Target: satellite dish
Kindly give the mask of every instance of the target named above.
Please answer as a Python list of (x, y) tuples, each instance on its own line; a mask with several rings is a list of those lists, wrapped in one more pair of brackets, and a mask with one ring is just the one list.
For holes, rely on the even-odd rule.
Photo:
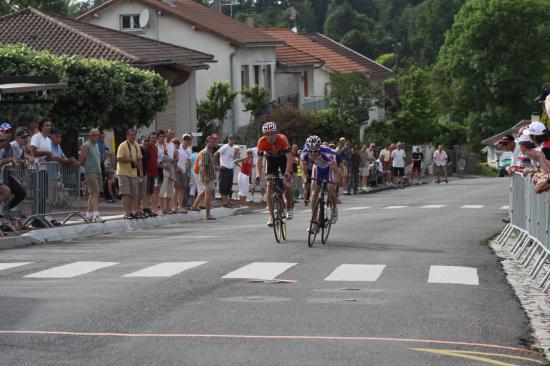
[(139, 24), (140, 28), (146, 28), (148, 24), (150, 17), (149, 10), (147, 9), (143, 9), (140, 14), (139, 19)]

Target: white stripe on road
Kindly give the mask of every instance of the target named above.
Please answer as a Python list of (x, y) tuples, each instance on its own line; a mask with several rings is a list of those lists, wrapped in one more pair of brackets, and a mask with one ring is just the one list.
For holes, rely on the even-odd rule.
[(399, 209), (406, 208), (409, 206), (386, 206), (388, 207), (384, 207), (384, 209)]
[(121, 277), (170, 277), (180, 273), (187, 270), (194, 268), (207, 263), (208, 262), (165, 262), (167, 263), (162, 263), (151, 266), (135, 272), (124, 275)]
[(271, 280), (276, 278), (280, 274), (284, 272), (298, 263), (270, 262), (254, 262), (229, 273), (221, 278), (233, 278), (256, 279), (262, 279)]
[(470, 209), (479, 209), (484, 207), (484, 205), (464, 205), (462, 206), (461, 207), (461, 208)]
[(18, 263), (0, 263), (0, 271), (21, 266), (26, 265), (33, 263), (34, 262), (20, 262)]
[(386, 266), (384, 265), (370, 265), (348, 264), (342, 264), (335, 269), (329, 276), (324, 279), (326, 281), (367, 281), (372, 282), (378, 280)]
[(469, 285), (479, 285), (479, 281), (477, 272), (476, 268), (469, 267), (447, 266), (430, 266), (429, 276), (428, 283), (460, 284)]
[(507, 205), (500, 207), (500, 210), (509, 210), (509, 206)]
[(428, 205), (421, 207), (422, 208), (441, 208), (447, 206), (445, 205)]
[(65, 265), (56, 267), (43, 271), (30, 274), (24, 277), (33, 278), (71, 278), (98, 270), (99, 269), (111, 266), (118, 264), (117, 262), (93, 262), (81, 261)]
[(371, 207), (366, 207), (367, 206), (363, 207), (354, 207), (342, 209), (342, 211), (346, 211), (359, 210), (363, 210), (368, 209)]

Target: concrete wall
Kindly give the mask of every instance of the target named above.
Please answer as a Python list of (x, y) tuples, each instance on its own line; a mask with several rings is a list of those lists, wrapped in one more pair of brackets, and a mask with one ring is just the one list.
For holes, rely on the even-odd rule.
[[(188, 114), (193, 112), (193, 125), (196, 126), (196, 110), (195, 103), (199, 100), (205, 98), (207, 89), (218, 80), (232, 82), (234, 90), (241, 90), (241, 65), (249, 65), (249, 79), (252, 85), (254, 69), (252, 65), (260, 65), (263, 69), (266, 65), (271, 65), (271, 93), (275, 96), (275, 88), (274, 76), (276, 64), (275, 47), (243, 48), (239, 49), (231, 45), (223, 39), (213, 34), (195, 29), (190, 25), (177, 18), (160, 13), (149, 7), (150, 19), (148, 26), (144, 30), (132, 31), (137, 35), (211, 54), (215, 56), (216, 63), (209, 64), (209, 70), (200, 70), (196, 72), (194, 96), (189, 88), (184, 91), (178, 87), (176, 93), (176, 101), (178, 117), (180, 113)], [(120, 30), (120, 15), (138, 14), (147, 7), (136, 1), (126, 1), (117, 3), (100, 12), (98, 17), (91, 17), (86, 20), (90, 23), (113, 29)], [(249, 123), (249, 114), (243, 111), (240, 94), (236, 99), (233, 111), (230, 111), (224, 126), (225, 133), (232, 131)], [(268, 84), (263, 72), (261, 72), (260, 85), (264, 86)], [(185, 84), (193, 84), (188, 80)], [(231, 60), (233, 60), (233, 66), (231, 69)], [(184, 96), (188, 98), (184, 103)], [(196, 127), (191, 128), (195, 131)]]

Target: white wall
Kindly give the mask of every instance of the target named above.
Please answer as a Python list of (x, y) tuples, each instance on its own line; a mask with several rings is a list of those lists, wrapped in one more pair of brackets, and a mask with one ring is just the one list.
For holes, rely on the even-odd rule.
[(326, 91), (330, 92), (330, 87), (325, 87), (325, 85), (330, 85), (330, 73), (323, 68), (319, 68), (314, 71), (314, 86), (312, 91), (310, 88), (310, 96), (327, 96)]
[[(160, 15), (153, 9), (149, 8), (150, 20), (148, 27), (142, 31), (135, 32), (135, 34), (214, 55), (217, 62), (209, 64), (210, 69), (196, 71), (195, 88), (197, 97), (193, 103), (189, 100), (182, 106), (184, 93), (177, 95), (178, 113), (182, 112), (188, 107), (190, 112), (197, 112), (194, 103), (199, 100), (205, 98), (207, 89), (217, 81), (233, 81), (233, 89), (241, 91), (241, 83), (240, 79), (241, 65), (246, 64), (250, 65), (249, 70), (250, 74), (249, 79), (252, 85), (254, 79), (253, 72), (253, 65), (271, 65), (271, 75), (272, 95), (275, 95), (276, 86), (274, 79), (276, 64), (275, 47), (242, 48), (238, 49), (219, 37), (207, 32), (196, 30), (190, 25), (174, 17), (167, 15)], [(91, 17), (86, 20), (90, 23), (114, 29), (120, 29), (120, 15), (138, 14), (147, 7), (138, 2), (132, 1), (126, 1), (114, 4), (100, 12), (99, 17)], [(224, 131), (229, 132), (239, 127), (247, 125), (250, 117), (248, 113), (244, 112), (239, 94), (232, 112), (230, 111), (224, 126)], [(231, 61), (233, 57), (233, 80), (231, 80)], [(266, 86), (262, 73), (260, 85)], [(187, 90), (188, 96), (192, 97), (191, 93)], [(234, 116), (235, 124), (231, 123)]]

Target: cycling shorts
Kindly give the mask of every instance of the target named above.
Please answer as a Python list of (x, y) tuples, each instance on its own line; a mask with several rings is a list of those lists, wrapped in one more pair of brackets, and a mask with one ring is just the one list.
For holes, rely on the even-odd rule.
[(286, 171), (287, 157), (284, 155), (280, 156), (266, 156), (267, 165), (266, 174), (275, 176), (284, 175)]
[(316, 175), (316, 182), (318, 187), (320, 187), (323, 180), (327, 180), (325, 181), (330, 182), (332, 181), (331, 177), (332, 178), (330, 166), (325, 168), (320, 168), (316, 166), (315, 165)]

